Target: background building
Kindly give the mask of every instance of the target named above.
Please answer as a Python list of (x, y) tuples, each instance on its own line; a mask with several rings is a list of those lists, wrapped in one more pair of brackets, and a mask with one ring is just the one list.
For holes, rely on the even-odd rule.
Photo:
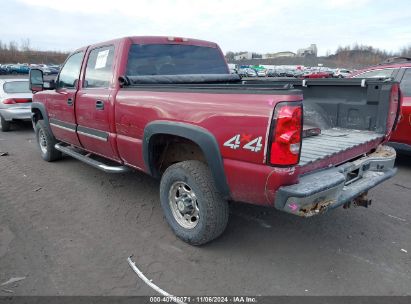
[(242, 60), (247, 59), (245, 60), (252, 59), (253, 57), (253, 56), (252, 52), (246, 52), (239, 54), (235, 56), (234, 57), (235, 60)]
[(316, 44), (311, 44), (310, 46), (306, 48), (302, 48), (297, 50), (297, 56), (303, 57), (306, 56), (313, 56), (317, 57), (317, 48)]
[(270, 53), (269, 53), (262, 55), (262, 59), (280, 58), (281, 57), (295, 57), (296, 55), (295, 53), (288, 51), (282, 51), (284, 52)]

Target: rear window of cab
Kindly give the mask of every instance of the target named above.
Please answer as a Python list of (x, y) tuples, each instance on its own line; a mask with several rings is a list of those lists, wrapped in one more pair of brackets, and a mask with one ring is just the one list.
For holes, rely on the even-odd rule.
[(150, 44), (146, 45), (140, 44), (133, 44), (130, 49), (128, 59), (126, 74), (130, 76), (161, 75), (176, 75), (199, 74), (228, 74), (229, 72), (224, 57), (218, 48), (191, 45), (173, 44)]

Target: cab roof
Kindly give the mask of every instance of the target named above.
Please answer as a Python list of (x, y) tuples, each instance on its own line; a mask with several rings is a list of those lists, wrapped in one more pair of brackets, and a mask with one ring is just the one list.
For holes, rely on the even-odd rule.
[(190, 45), (201, 46), (205, 47), (218, 48), (217, 44), (213, 42), (202, 40), (190, 38), (170, 36), (129, 36), (97, 43), (82, 47), (73, 52), (77, 52), (85, 49), (86, 48), (101, 45), (113, 44), (117, 44), (125, 40), (130, 40), (134, 44), (177, 44)]

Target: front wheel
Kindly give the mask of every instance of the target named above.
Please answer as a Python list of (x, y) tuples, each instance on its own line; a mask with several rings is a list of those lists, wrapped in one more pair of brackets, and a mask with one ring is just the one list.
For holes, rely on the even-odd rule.
[(43, 120), (39, 120), (36, 124), (35, 128), (36, 138), (40, 150), (41, 156), (44, 160), (49, 162), (57, 160), (62, 157), (62, 153), (53, 147), (57, 143), (56, 141), (47, 127)]
[(215, 185), (210, 171), (207, 165), (199, 161), (190, 160), (181, 162), (170, 166), (165, 172), (162, 177), (160, 185), (160, 194), (161, 204), (167, 221), (176, 235), (181, 239), (186, 242), (193, 245), (201, 245), (211, 241), (221, 235), (227, 226), (229, 210), (227, 201), (222, 198)]

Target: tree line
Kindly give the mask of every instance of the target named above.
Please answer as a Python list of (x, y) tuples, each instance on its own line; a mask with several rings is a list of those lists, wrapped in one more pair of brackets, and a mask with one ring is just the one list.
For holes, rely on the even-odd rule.
[(271, 59), (257, 60), (263, 56), (260, 54), (253, 54), (253, 60), (248, 60), (234, 61), (234, 56), (238, 55), (246, 52), (236, 52), (228, 51), (226, 54), (226, 58), (228, 62), (243, 64), (252, 64), (258, 61), (265, 64), (282, 65), (299, 65), (314, 66), (321, 63), (330, 67), (363, 68), (362, 67), (378, 64), (391, 57), (395, 57), (399, 56), (404, 57), (411, 57), (411, 45), (402, 48), (397, 52), (390, 52), (366, 45), (354, 44), (355, 45), (339, 46), (333, 54), (328, 51), (326, 55), (321, 57), (284, 57)]
[(407, 47), (403, 47), (400, 51), (396, 52), (389, 52), (385, 50), (378, 49), (371, 46), (365, 45), (354, 44), (353, 46), (344, 46), (346, 47), (339, 46), (336, 51), (334, 55), (329, 55), (328, 58), (336, 62), (337, 66), (345, 65), (349, 64), (351, 68), (352, 67), (362, 67), (366, 66), (375, 65), (383, 62), (387, 59), (393, 57), (411, 57), (411, 45)]
[[(411, 45), (402, 48), (397, 52), (388, 52), (371, 46), (355, 44), (351, 46), (339, 46), (333, 55), (327, 52), (327, 55), (317, 59), (324, 60), (334, 66), (343, 66), (349, 68), (359, 68), (380, 63), (388, 58), (396, 56), (411, 57)], [(0, 64), (14, 63), (59, 64), (63, 63), (68, 56), (68, 52), (50, 51), (42, 51), (31, 48), (29, 39), (25, 39), (18, 43), (12, 40), (8, 43), (4, 43), (0, 40)], [(290, 64), (302, 61), (298, 64), (304, 64), (309, 59), (300, 60), (285, 57), (277, 60), (269, 60), (274, 62), (277, 61), (285, 62), (290, 61)], [(236, 52), (228, 51), (226, 55), (227, 62), (234, 62), (234, 56), (245, 52)], [(257, 53), (253, 53), (253, 59), (262, 59), (262, 54)], [(313, 57), (309, 60), (313, 61)]]
[(35, 64), (62, 64), (68, 55), (68, 52), (50, 51), (43, 51), (34, 49), (30, 47), (30, 39), (26, 39), (18, 43), (14, 41), (10, 41), (9, 43), (4, 43), (0, 40), (0, 64), (15, 63), (28, 64), (34, 63)]

